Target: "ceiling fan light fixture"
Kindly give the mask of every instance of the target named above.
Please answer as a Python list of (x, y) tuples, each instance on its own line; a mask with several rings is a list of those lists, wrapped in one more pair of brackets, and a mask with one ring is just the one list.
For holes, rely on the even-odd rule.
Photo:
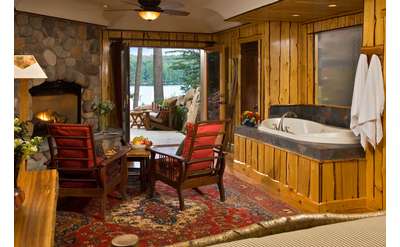
[(155, 11), (150, 11), (142, 10), (144, 11), (139, 11), (138, 13), (141, 18), (148, 21), (152, 21), (157, 19), (160, 15), (162, 13)]

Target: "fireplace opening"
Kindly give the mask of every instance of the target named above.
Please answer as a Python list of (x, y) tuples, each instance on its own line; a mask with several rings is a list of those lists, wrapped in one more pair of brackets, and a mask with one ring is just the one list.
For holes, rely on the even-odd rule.
[(81, 123), (81, 95), (82, 89), (80, 85), (73, 82), (59, 80), (57, 81), (47, 81), (37, 86), (32, 87), (29, 91), (32, 97), (32, 111), (33, 115), (32, 122), (34, 126), (34, 130), (33, 135), (38, 136), (43, 136), (47, 134), (47, 125), (49, 122), (72, 123)]

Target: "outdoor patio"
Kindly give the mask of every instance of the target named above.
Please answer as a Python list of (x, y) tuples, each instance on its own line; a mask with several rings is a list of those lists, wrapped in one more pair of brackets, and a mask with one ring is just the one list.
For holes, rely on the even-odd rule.
[(171, 131), (151, 130), (147, 130), (143, 128), (137, 129), (139, 128), (133, 127), (130, 131), (130, 135), (131, 139), (137, 136), (143, 136), (149, 139), (153, 142), (153, 145), (173, 144), (177, 144), (181, 143), (184, 138), (184, 134), (181, 133), (177, 131)]

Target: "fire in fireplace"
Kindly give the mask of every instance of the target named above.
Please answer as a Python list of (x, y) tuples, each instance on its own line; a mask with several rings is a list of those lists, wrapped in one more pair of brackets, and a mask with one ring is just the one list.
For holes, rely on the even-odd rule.
[(51, 112), (53, 111), (48, 110), (46, 111), (40, 112), (35, 114), (34, 118), (36, 118), (42, 121), (49, 122), (55, 122), (53, 116), (52, 118), (52, 114)]
[(37, 86), (31, 88), (29, 91), (32, 97), (32, 108), (33, 116), (32, 122), (34, 126), (34, 135), (42, 136), (47, 134), (47, 123), (51, 122), (72, 123), (81, 123), (81, 93), (82, 89), (81, 86), (73, 82), (69, 82), (61, 80), (56, 81), (47, 81)]
[(34, 119), (37, 119), (41, 121), (47, 122), (51, 122), (66, 123), (67, 121), (67, 117), (60, 114), (52, 110), (48, 109), (49, 110), (39, 112), (35, 114)]

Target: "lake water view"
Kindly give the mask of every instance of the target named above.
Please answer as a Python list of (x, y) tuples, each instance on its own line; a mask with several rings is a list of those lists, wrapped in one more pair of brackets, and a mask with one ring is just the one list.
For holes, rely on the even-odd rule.
[[(140, 86), (139, 99), (139, 106), (151, 104), (154, 100), (154, 86)], [(183, 95), (185, 93), (179, 88), (182, 86), (178, 85), (164, 85), (163, 87), (164, 97), (165, 99), (171, 97)], [(130, 94), (133, 95), (135, 90), (134, 91), (134, 86), (130, 86)], [(133, 99), (131, 99), (130, 104), (130, 109), (133, 109)]]

